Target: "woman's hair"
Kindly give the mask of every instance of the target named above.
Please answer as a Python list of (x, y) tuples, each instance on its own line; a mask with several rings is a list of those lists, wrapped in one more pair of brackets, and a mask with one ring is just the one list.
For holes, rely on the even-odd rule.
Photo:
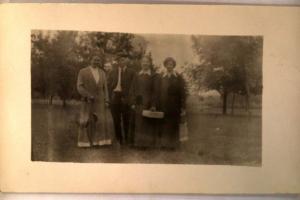
[(151, 58), (148, 56), (144, 55), (141, 59), (141, 61), (145, 59), (147, 59), (150, 64), (151, 64)]
[(170, 57), (168, 57), (164, 60), (163, 65), (165, 66), (168, 64), (166, 63), (173, 62), (171, 63), (175, 66), (174, 67), (176, 66), (176, 62), (174, 58)]
[(147, 56), (149, 55), (145, 55), (141, 58), (140, 63), (141, 64), (143, 59), (145, 59), (149, 62), (150, 66), (149, 67), (152, 73), (154, 73), (155, 72), (154, 67), (152, 62), (151, 57)]
[(105, 54), (103, 50), (101, 49), (94, 49), (90, 54), (90, 59), (88, 60), (92, 61), (94, 57), (99, 57), (104, 65), (105, 61)]

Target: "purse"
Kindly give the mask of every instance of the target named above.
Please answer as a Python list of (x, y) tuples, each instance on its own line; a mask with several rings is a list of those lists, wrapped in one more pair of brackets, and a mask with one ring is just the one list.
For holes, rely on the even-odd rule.
[(164, 118), (164, 112), (155, 111), (147, 110), (143, 110), (142, 112), (142, 116), (147, 118), (151, 118), (160, 119)]

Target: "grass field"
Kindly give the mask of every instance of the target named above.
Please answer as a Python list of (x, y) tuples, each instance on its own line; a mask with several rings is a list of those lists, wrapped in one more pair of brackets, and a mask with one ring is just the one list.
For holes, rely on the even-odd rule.
[(189, 134), (189, 140), (182, 143), (180, 148), (175, 151), (151, 149), (146, 150), (134, 149), (127, 147), (118, 147), (114, 146), (91, 148), (77, 148), (76, 144), (77, 140), (77, 126), (76, 121), (78, 114), (78, 105), (70, 105), (63, 109), (60, 105), (55, 105), (49, 106), (42, 103), (32, 103), (32, 160), (37, 161), (76, 162), (94, 162), (117, 163), (158, 163), (191, 164), (241, 165), (254, 166), (261, 166), (262, 143), (261, 126), (261, 109), (251, 109), (251, 116), (246, 113), (243, 109), (236, 109), (234, 115), (229, 115), (225, 116), (220, 113), (221, 109), (207, 107), (190, 99), (188, 102), (187, 115)]

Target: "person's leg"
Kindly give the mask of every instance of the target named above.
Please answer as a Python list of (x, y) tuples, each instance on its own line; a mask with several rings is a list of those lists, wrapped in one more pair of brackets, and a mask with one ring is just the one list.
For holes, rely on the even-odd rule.
[(123, 142), (122, 139), (121, 122), (121, 117), (120, 106), (117, 104), (115, 104), (111, 106), (111, 110), (113, 119), (115, 132), (116, 138), (118, 141), (118, 142), (122, 143)]
[(127, 104), (123, 104), (122, 107), (122, 116), (123, 122), (124, 134), (125, 140), (128, 144), (130, 141), (129, 131), (130, 115), (130, 106)]
[(123, 142), (122, 132), (121, 125), (121, 111), (122, 113), (120, 97), (119, 95), (115, 95), (112, 100), (111, 111), (114, 124), (114, 126), (116, 138), (119, 142), (121, 145)]
[(135, 137), (137, 121), (135, 120), (137, 120), (136, 116), (137, 112), (137, 108), (134, 109), (136, 110), (134, 110), (130, 108), (129, 126), (128, 134), (129, 139), (129, 143), (130, 145), (134, 145), (136, 137), (135, 139)]

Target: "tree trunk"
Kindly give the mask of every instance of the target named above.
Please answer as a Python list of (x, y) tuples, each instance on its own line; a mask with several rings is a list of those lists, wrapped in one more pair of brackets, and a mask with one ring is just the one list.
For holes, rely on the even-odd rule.
[(245, 82), (245, 89), (246, 93), (245, 98), (245, 108), (246, 112), (250, 113), (248, 112), (250, 112), (249, 107), (250, 109), (250, 87), (248, 79), (248, 77)]
[(228, 94), (227, 91), (224, 91), (223, 96), (223, 112), (222, 112), (225, 116), (227, 113), (227, 98)]
[(249, 97), (247, 93), (245, 96), (245, 111), (248, 112), (249, 110)]
[(53, 95), (50, 95), (49, 104), (50, 105), (52, 105), (53, 101)]
[(231, 113), (233, 116), (234, 112), (234, 108), (235, 98), (235, 93), (233, 93), (232, 103), (231, 108)]
[(67, 103), (66, 105), (66, 99), (61, 100), (63, 101), (63, 107), (66, 107)]
[(249, 116), (251, 115), (250, 104), (250, 95), (251, 94), (245, 96), (245, 98), (246, 104), (245, 109)]

